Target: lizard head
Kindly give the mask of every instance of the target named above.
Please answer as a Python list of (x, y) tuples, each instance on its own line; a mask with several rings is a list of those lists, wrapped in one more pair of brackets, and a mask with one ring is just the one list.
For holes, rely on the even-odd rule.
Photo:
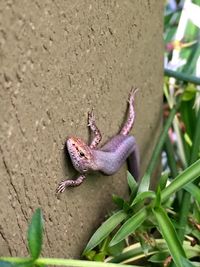
[(91, 164), (93, 158), (91, 150), (87, 144), (82, 140), (80, 138), (74, 137), (70, 137), (66, 140), (66, 144), (71, 160), (73, 165), (76, 170), (81, 173), (84, 173), (88, 171)]

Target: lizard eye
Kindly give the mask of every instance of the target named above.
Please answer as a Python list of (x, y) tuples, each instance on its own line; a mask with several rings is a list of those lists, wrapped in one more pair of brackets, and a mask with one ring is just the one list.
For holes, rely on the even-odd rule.
[(86, 155), (82, 152), (79, 153), (80, 157), (84, 157)]

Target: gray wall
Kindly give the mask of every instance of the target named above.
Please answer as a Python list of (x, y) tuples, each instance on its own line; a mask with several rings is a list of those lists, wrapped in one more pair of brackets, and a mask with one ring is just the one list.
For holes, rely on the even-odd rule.
[(78, 257), (85, 244), (93, 232), (104, 219), (104, 217), (113, 207), (111, 199), (112, 194), (119, 194), (124, 197), (127, 193), (126, 174), (126, 164), (115, 176), (107, 177), (99, 174), (89, 175), (87, 180), (79, 188), (69, 189), (58, 197), (54, 193), (59, 182), (66, 176), (72, 177), (74, 172), (62, 149), (62, 145), (68, 135), (75, 135), (88, 140), (87, 113), (94, 106), (97, 123), (103, 134), (103, 142), (118, 132), (125, 117), (128, 94), (132, 85), (140, 88), (136, 98), (136, 108), (137, 116), (133, 132), (137, 139), (140, 148), (142, 173), (147, 164), (156, 138), (160, 130), (162, 113), (162, 64), (163, 58), (162, 33), (163, 1), (152, 0), (148, 1), (120, 0), (100, 1), (96, 0), (80, 1), (47, 1), (13, 1), (8, 0), (0, 2), (0, 116), (0, 223), (0, 255), (27, 255), (26, 234), (27, 224), (35, 208), (42, 207), (45, 220), (45, 231), (43, 255), (55, 257)]

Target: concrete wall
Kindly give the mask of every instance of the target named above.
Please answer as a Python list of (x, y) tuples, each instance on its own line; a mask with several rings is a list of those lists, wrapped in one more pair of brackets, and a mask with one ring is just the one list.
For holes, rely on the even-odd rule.
[(78, 257), (92, 233), (104, 219), (105, 214), (113, 208), (111, 198), (112, 194), (127, 195), (126, 165), (116, 175), (109, 177), (98, 174), (90, 175), (83, 185), (78, 188), (70, 189), (58, 197), (54, 193), (59, 182), (66, 176), (71, 177), (75, 174), (62, 149), (66, 136), (73, 134), (88, 140), (87, 113), (94, 106), (97, 123), (103, 134), (103, 142), (117, 133), (125, 117), (128, 93), (132, 85), (140, 87), (136, 100), (136, 108), (137, 116), (133, 133), (136, 137), (140, 148), (142, 173), (146, 166), (161, 125), (162, 109), (162, 63), (163, 59), (162, 40), (163, 1), (151, 0), (147, 1), (121, 0), (100, 1), (96, 0), (74, 1), (65, 0), (24, 1), (5, 0), (0, 2), (0, 157), (0, 255), (27, 255), (26, 234), (27, 224), (36, 207), (42, 207), (45, 220), (45, 231), (43, 255), (55, 257)]

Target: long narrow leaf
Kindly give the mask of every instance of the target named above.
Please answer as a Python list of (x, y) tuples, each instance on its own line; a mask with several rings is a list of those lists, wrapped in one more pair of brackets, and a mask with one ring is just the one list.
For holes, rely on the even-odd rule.
[(154, 199), (156, 197), (155, 192), (148, 190), (150, 191), (143, 192), (138, 194), (135, 198), (131, 204), (131, 206), (134, 206), (136, 203), (144, 201), (144, 200), (149, 198), (150, 199)]
[[(149, 247), (148, 253), (144, 255), (144, 252), (142, 248), (140, 243), (136, 243), (125, 248), (119, 255), (107, 258), (108, 262), (115, 263), (122, 263), (127, 262), (125, 263), (133, 262), (139, 259), (144, 259), (149, 256), (157, 254), (159, 252), (168, 252), (169, 255), (169, 250), (167, 246), (166, 241), (163, 239), (156, 239), (154, 240), (155, 244), (151, 247)], [(198, 257), (199, 255), (200, 247), (199, 245), (195, 245), (195, 247), (192, 247), (190, 242), (188, 241), (184, 241), (183, 243), (183, 247), (186, 253), (187, 258), (191, 258)]]
[(193, 143), (191, 155), (190, 163), (192, 163), (196, 160), (197, 160), (199, 156), (200, 146), (200, 108), (197, 115), (197, 118), (195, 131)]
[(199, 187), (192, 183), (188, 184), (183, 188), (190, 193), (200, 205), (200, 191)]
[(167, 136), (165, 143), (165, 148), (167, 155), (168, 164), (171, 171), (171, 175), (173, 179), (174, 178), (178, 175), (178, 173), (176, 165), (175, 155), (173, 146), (170, 140), (169, 136)]
[(196, 161), (196, 162), (186, 169), (173, 180), (170, 185), (165, 188), (162, 192), (161, 194), (161, 198), (162, 202), (166, 201), (172, 194), (181, 189), (187, 184), (193, 181), (200, 176), (200, 159)]
[(109, 218), (109, 219), (102, 224), (93, 235), (89, 241), (83, 253), (84, 254), (89, 251), (93, 249), (95, 247), (113, 231), (127, 216), (127, 215), (124, 211), (120, 210)]
[(137, 183), (134, 178), (128, 170), (127, 173), (127, 180), (131, 193), (134, 193), (137, 189), (138, 184)]
[(121, 241), (136, 230), (143, 222), (147, 217), (148, 213), (146, 208), (143, 208), (143, 209), (139, 211), (126, 221), (118, 231), (113, 238), (110, 243), (110, 247), (111, 246), (115, 245)]
[(155, 207), (153, 210), (154, 213), (158, 223), (160, 231), (162, 235), (166, 242), (172, 257), (177, 267), (182, 267), (181, 261), (180, 258), (181, 256), (185, 258), (186, 258), (186, 256), (182, 246), (181, 245), (174, 228), (166, 213), (162, 207)]
[[(182, 266), (187, 267), (196, 267), (196, 265), (192, 264), (190, 261), (184, 258), (181, 258), (181, 260)], [(197, 264), (197, 266), (198, 266), (198, 265)]]

